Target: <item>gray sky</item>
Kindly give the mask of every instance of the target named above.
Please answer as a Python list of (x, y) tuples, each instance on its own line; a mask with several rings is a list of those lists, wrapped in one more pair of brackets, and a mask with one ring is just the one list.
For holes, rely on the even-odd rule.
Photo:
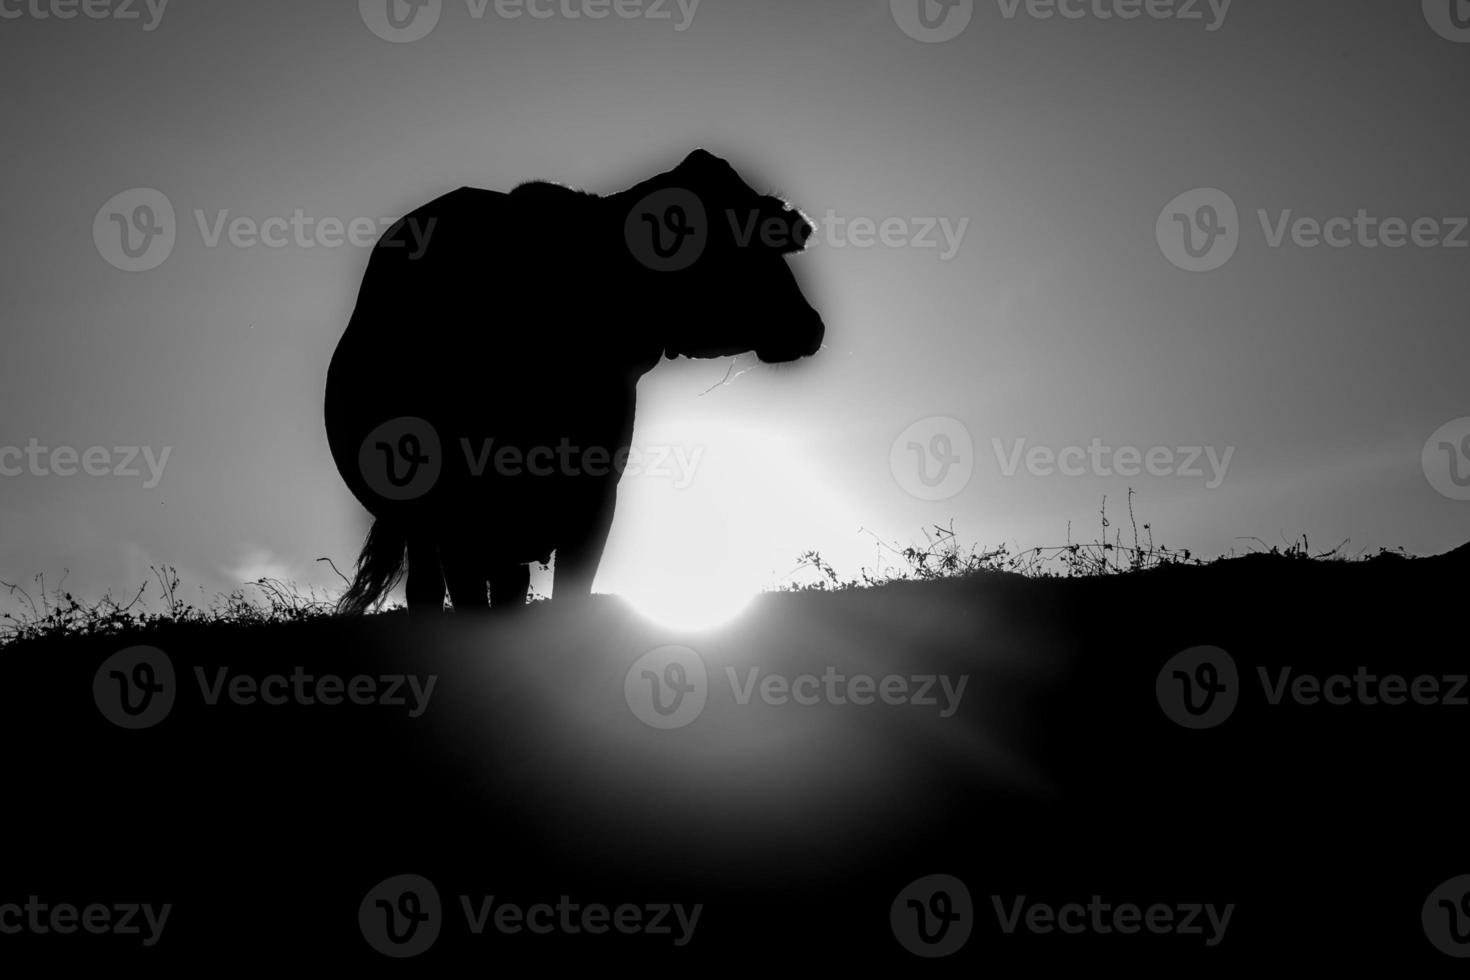
[[(174, 2), (134, 19), (41, 18), (52, 0), (0, 0), (4, 133), (0, 447), (108, 447), (98, 472), (124, 463), (115, 446), (169, 452), (155, 487), (141, 452), (131, 475), (66, 475), (67, 457), (2, 457), (0, 579), (61, 575), (84, 594), (141, 583), (150, 563), (168, 562), (211, 591), (264, 573), (332, 583), (313, 558), (352, 559), (365, 523), (328, 456), (320, 409), (326, 365), (349, 313), (367, 254), (332, 224), (391, 218), (463, 183), (502, 190), (537, 176), (609, 193), (672, 165), (699, 144), (729, 158), (758, 189), (783, 192), (819, 221), (818, 244), (795, 261), (828, 325), (828, 349), (799, 368), (757, 368), (718, 388), (729, 362), (666, 363), (642, 382), (638, 441), (700, 454), (693, 473), (629, 478), (599, 589), (714, 573), (758, 585), (815, 547), (847, 572), (878, 558), (871, 532), (901, 544), (950, 519), (966, 541), (1036, 545), (1092, 536), (1104, 494), (1118, 524), (1128, 486), (1161, 542), (1215, 555), (1251, 536), (1438, 552), (1470, 539), (1470, 506), (1445, 475), (1470, 460), (1420, 455), (1437, 429), (1470, 415), (1469, 243), (1470, 46), (1427, 4), (1340, 0), (1189, 5), (1203, 17), (1103, 18), (1119, 0), (1064, 4), (1075, 19), (1004, 0), (976, 0), (967, 28), (939, 44), (912, 38), (887, 0), (704, 0), (695, 7), (630, 0), (598, 20), (563, 13), (599, 9), (596, 0), (539, 4), (555, 16), (510, 18), (466, 0), (443, 0), (435, 28), (416, 42), (380, 39), (354, 2)], [(173, 248), (155, 269), (134, 273), (93, 222), (110, 198), (131, 221), (141, 188), (157, 189), (175, 210)], [(1179, 269), (1182, 220), (1203, 221), (1197, 187), (1223, 190), (1239, 213), (1225, 230), (1236, 251), (1211, 272)], [(1286, 219), (1371, 218), (1314, 249), (1274, 235)], [(228, 232), (234, 219), (290, 218), (300, 209), (308, 247), (281, 224), (276, 248)], [(1077, 452), (1094, 443), (1153, 455), (1155, 474), (1116, 475), (1112, 456)], [(938, 448), (956, 456), (945, 476), (934, 489), (914, 481), (922, 455)], [(1387, 218), (1461, 247), (1375, 241)], [(1050, 471), (1034, 447), (1061, 454), (1074, 476)], [(1181, 466), (1198, 446), (1200, 475)]]

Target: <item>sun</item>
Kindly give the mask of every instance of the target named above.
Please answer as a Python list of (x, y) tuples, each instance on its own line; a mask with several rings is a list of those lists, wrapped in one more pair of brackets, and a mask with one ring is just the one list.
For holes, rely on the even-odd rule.
[(738, 619), (763, 591), (780, 584), (779, 577), (811, 541), (833, 533), (827, 522), (842, 523), (841, 495), (818, 476), (783, 432), (686, 415), (641, 428), (634, 440), (646, 451), (641, 469), (626, 474), (618, 490), (617, 515), (597, 589), (623, 597), (639, 614), (662, 627), (676, 631), (710, 631)]
[(642, 616), (662, 627), (681, 632), (699, 632), (717, 629), (735, 620), (749, 607), (758, 592), (746, 583), (736, 580), (719, 581), (718, 577), (677, 575), (659, 581), (636, 585), (623, 592), (623, 598)]

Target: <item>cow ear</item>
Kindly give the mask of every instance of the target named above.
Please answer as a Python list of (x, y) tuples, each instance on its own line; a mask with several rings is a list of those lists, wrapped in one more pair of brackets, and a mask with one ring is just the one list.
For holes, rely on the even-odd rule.
[(700, 148), (690, 153), (678, 167), (678, 172), (700, 176), (726, 176), (735, 174), (734, 168), (724, 159), (715, 155), (704, 149)]

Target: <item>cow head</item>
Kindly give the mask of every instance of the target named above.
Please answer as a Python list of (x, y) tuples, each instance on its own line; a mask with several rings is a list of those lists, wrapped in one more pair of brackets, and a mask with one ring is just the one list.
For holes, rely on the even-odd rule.
[(789, 362), (813, 354), (823, 345), (824, 325), (820, 315), (806, 300), (787, 259), (803, 250), (814, 229), (802, 213), (780, 198), (755, 193), (728, 163), (704, 150), (696, 150), (673, 171), (642, 187), (625, 225), (628, 244), (642, 264), (654, 273), (666, 316), (660, 316), (663, 352), (669, 357), (711, 358), (753, 351), (763, 363)]

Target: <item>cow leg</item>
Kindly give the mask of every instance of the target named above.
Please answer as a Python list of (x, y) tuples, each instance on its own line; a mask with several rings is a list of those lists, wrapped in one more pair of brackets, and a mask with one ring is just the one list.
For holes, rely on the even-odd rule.
[(442, 543), (440, 549), (445, 579), (452, 604), (456, 613), (488, 611), (487, 584), (481, 553), (468, 542), (455, 541)]
[(499, 610), (515, 609), (524, 606), (529, 589), (530, 577), (530, 569), (528, 564), (512, 564), (492, 563), (489, 572), (489, 583), (492, 609)]
[(571, 532), (556, 550), (553, 580), (553, 597), (555, 601), (584, 599), (592, 595), (592, 586), (612, 527), (615, 499), (615, 486), (608, 488), (596, 505), (586, 516), (572, 525)]
[(433, 616), (443, 612), (445, 585), (437, 546), (432, 537), (415, 535), (410, 537), (407, 550), (408, 562), (408, 572), (405, 590), (410, 617)]

